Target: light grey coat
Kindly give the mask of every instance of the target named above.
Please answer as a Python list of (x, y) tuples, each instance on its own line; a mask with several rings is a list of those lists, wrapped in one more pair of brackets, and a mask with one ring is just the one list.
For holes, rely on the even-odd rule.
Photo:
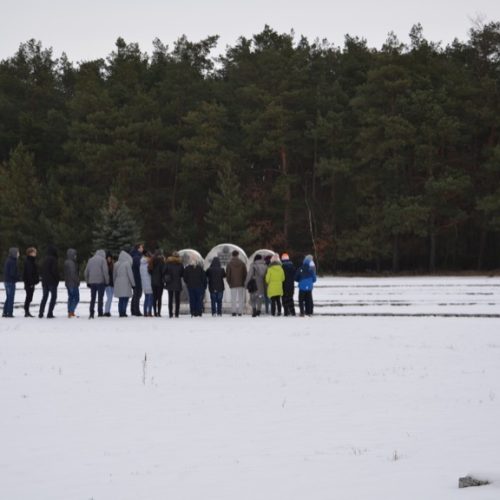
[(97, 250), (94, 256), (88, 260), (84, 273), (85, 280), (88, 285), (95, 284), (109, 284), (109, 273), (107, 264), (106, 259), (106, 255), (104, 250)]
[(148, 262), (146, 258), (142, 256), (140, 264), (140, 272), (143, 294), (153, 294), (152, 285), (151, 274), (149, 273), (148, 266)]
[(135, 287), (135, 282), (132, 269), (132, 258), (126, 251), (121, 251), (118, 260), (114, 265), (113, 273), (114, 285), (114, 296), (118, 298), (123, 297), (132, 297), (133, 293), (132, 287)]
[(265, 295), (266, 290), (265, 281), (265, 277), (268, 267), (263, 259), (255, 261), (250, 265), (245, 283), (245, 287), (251, 279), (255, 278), (257, 286), (257, 291), (255, 292), (259, 295)]

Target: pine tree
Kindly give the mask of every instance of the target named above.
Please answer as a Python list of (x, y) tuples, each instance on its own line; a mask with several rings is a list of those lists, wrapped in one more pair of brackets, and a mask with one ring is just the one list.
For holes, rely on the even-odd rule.
[(131, 212), (124, 203), (120, 203), (116, 197), (111, 194), (105, 205), (100, 211), (98, 218), (95, 225), (96, 229), (93, 232), (93, 242), (94, 250), (99, 249), (105, 249), (116, 255), (125, 248), (134, 244), (139, 240), (140, 234), (140, 229)]

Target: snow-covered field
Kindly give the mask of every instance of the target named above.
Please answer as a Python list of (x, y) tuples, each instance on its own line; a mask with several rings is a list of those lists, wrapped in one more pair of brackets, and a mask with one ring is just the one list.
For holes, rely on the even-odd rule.
[[(57, 306), (55, 320), (25, 319), (18, 308), (14, 319), (0, 319), (0, 500), (122, 500), (207, 499), (407, 500), (500, 499), (500, 278), (465, 278), (322, 278), (315, 291), (316, 315), (312, 318), (211, 318), (105, 318), (87, 321), (87, 303), (79, 306), (79, 319), (67, 320), (63, 303)], [(458, 478), (469, 473), (487, 477), (492, 485), (458, 490)], [(25, 293), (18, 289), (15, 305), (21, 305)]]

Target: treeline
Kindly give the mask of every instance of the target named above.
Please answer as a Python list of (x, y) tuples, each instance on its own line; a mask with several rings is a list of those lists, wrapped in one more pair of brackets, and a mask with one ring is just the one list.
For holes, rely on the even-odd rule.
[(74, 247), (84, 256), (94, 249), (96, 226), (103, 223), (101, 215), (110, 202), (127, 205), (148, 248), (162, 247), (166, 250), (193, 247), (205, 253), (213, 244), (230, 241), (248, 250), (267, 247), (293, 254), (315, 253), (321, 271), (407, 270), (418, 271), (490, 269), (499, 265), (500, 219), (500, 22), (471, 28), (469, 39), (443, 47), (424, 38), (420, 24), (413, 27), (406, 45), (391, 34), (380, 50), (369, 48), (364, 40), (347, 36), (343, 47), (278, 33), (268, 27), (250, 39), (242, 38), (215, 61), (211, 56), (217, 36), (194, 43), (182, 36), (171, 49), (155, 39), (153, 54), (142, 53), (138, 45), (118, 38), (115, 49), (107, 58), (73, 64), (64, 55), (58, 59), (38, 41), (23, 43), (16, 54), (0, 63), (0, 250), (52, 243), (63, 249)]

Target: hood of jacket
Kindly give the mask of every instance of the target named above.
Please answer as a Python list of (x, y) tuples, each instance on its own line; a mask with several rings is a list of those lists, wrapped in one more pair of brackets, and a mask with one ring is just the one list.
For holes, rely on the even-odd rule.
[(128, 263), (132, 264), (133, 260), (130, 254), (125, 251), (122, 250), (119, 255), (118, 260), (118, 262), (125, 263), (129, 262)]
[(11, 258), (16, 258), (17, 260), (19, 251), (17, 247), (11, 247), (8, 252), (8, 256)]
[(222, 268), (221, 267), (220, 259), (218, 257), (214, 257), (210, 265), (210, 268), (218, 269)]
[(101, 249), (100, 249), (95, 252), (94, 256), (98, 256), (104, 258), (104, 259), (106, 258), (106, 254), (105, 250)]
[(67, 259), (71, 260), (76, 261), (77, 256), (77, 252), (76, 249), (73, 249), (71, 248), (67, 250)]

